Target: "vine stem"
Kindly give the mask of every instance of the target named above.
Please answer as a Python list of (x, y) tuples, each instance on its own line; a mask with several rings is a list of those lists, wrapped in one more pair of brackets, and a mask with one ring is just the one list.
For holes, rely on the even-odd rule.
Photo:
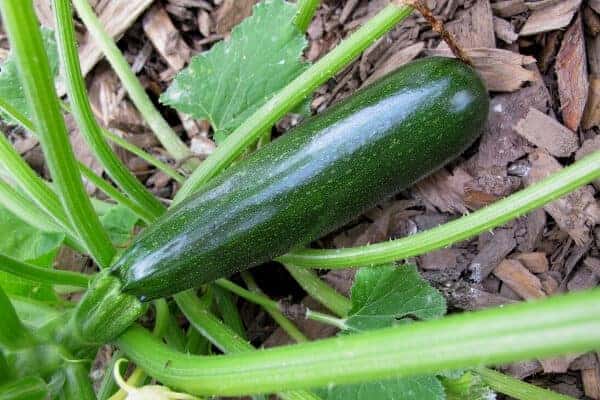
[[(192, 326), (212, 343), (225, 353), (254, 353), (254, 347), (244, 340), (230, 328), (212, 314), (207, 308), (207, 304), (199, 299), (193, 291), (186, 291), (175, 296), (176, 302)], [(304, 390), (292, 390), (278, 393), (278, 395), (285, 400), (319, 400), (319, 398), (311, 392)], [(145, 369), (144, 365), (140, 366)]]
[(571, 397), (530, 384), (488, 368), (480, 368), (472, 371), (481, 377), (483, 381), (492, 389), (519, 400), (575, 400)]
[(48, 60), (45, 51), (38, 23), (30, 0), (6, 0), (0, 2), (4, 26), (7, 32), (25, 95), (34, 116), (33, 120), (37, 130), (46, 161), (61, 202), (74, 230), (96, 262), (105, 268), (112, 261), (115, 251), (88, 198), (79, 174), (74, 154), (69, 142), (67, 129), (61, 113)]
[(243, 395), (313, 387), (324, 387), (330, 384), (345, 384), (397, 377), (424, 375), (446, 370), (459, 369), (526, 359), (554, 356), (568, 352), (586, 351), (598, 348), (600, 340), (600, 289), (564, 295), (492, 309), (449, 316), (441, 319), (415, 323), (334, 338), (253, 352), (211, 357), (180, 354), (157, 340), (143, 328), (132, 327), (116, 340), (121, 349), (150, 375), (167, 385), (200, 395)]
[(296, 14), (294, 19), (294, 23), (302, 33), (307, 30), (318, 7), (321, 0), (298, 0), (298, 10)]
[[(307, 337), (287, 318), (280, 311), (279, 304), (257, 290), (250, 291), (226, 279), (220, 279), (214, 282), (219, 286), (241, 297), (250, 302), (258, 305), (265, 309), (289, 336), (294, 340), (299, 343), (308, 341)], [(248, 282), (248, 275), (245, 276), (244, 281)], [(250, 280), (251, 284), (255, 281)]]
[(284, 264), (285, 268), (305, 291), (313, 298), (340, 317), (344, 317), (348, 315), (352, 306), (351, 301), (346, 297), (339, 293), (320, 278), (311, 270), (304, 268), (300, 268), (290, 264)]
[[(279, 326), (286, 332), (288, 336), (298, 343), (305, 342), (309, 340), (296, 325), (283, 314), (279, 308), (270, 310), (265, 308), (265, 309)], [(252, 294), (253, 293), (259, 294), (270, 300), (263, 292), (254, 279), (254, 277), (247, 271), (242, 271), (240, 274), (242, 279)]]
[(91, 277), (83, 274), (70, 271), (64, 271), (40, 267), (24, 263), (7, 256), (0, 254), (0, 271), (6, 272), (35, 282), (44, 283), (54, 285), (64, 285), (87, 288)]
[(173, 204), (180, 202), (227, 167), (241, 155), (247, 147), (256, 142), (263, 133), (294, 107), (299, 104), (319, 86), (346, 66), (371, 44), (398, 23), (410, 15), (412, 8), (406, 5), (400, 6), (391, 3), (330, 52), (297, 77), (262, 106), (231, 134), (216, 149), (192, 174), (176, 195)]
[(87, 95), (79, 61), (75, 37), (70, 0), (53, 0), (53, 5), (56, 28), (55, 34), (68, 96), (72, 106), (72, 111), (78, 126), (89, 147), (110, 177), (125, 193), (130, 198), (149, 214), (156, 218), (164, 213), (166, 209), (125, 166), (112, 150), (103, 137), (102, 130), (94, 116)]
[(115, 43), (105, 30), (87, 0), (71, 0), (79, 16), (120, 79), (130, 98), (166, 150), (177, 160), (188, 159), (185, 166), (194, 167), (196, 163), (195, 159), (189, 158), (192, 154), (188, 147), (181, 140), (156, 108)]
[(515, 218), (542, 206), (600, 177), (600, 152), (599, 150), (535, 184), (471, 214), (429, 230), (408, 237), (375, 244), (350, 248), (325, 250), (305, 249), (292, 252), (279, 258), (279, 261), (300, 267), (333, 269), (354, 266), (371, 266), (395, 261), (423, 254), (469, 238), (503, 224)]
[[(100, 190), (119, 203), (129, 208), (143, 220), (147, 223), (156, 217), (151, 213), (149, 211), (121, 193), (114, 187), (81, 162), (77, 162), (81, 175), (87, 179)], [(38, 135), (32, 121), (9, 104), (0, 98), (0, 109), (7, 114), (22, 127), (34, 135)], [(22, 161), (18, 154), (10, 148), (8, 143), (5, 138), (0, 138), (0, 153), (12, 152), (5, 158), (8, 160), (3, 163), (11, 162), (14, 165), (19, 164), (23, 164), (20, 169), (28, 168)], [(59, 204), (58, 198), (53, 194), (42, 196), (35, 191), (28, 190), (32, 197), (36, 196), (40, 199), (39, 203), (52, 201)], [(32, 185), (39, 186), (36, 179), (27, 179), (20, 176), (13, 172), (15, 179), (23, 182), (22, 186), (26, 188)], [(42, 181), (43, 187), (41, 189), (47, 192), (51, 192)], [(28, 177), (36, 176), (34, 172), (27, 172)], [(14, 168), (6, 168), (11, 172)], [(48, 206), (43, 207), (49, 210)], [(142, 154), (144, 152), (138, 149)]]

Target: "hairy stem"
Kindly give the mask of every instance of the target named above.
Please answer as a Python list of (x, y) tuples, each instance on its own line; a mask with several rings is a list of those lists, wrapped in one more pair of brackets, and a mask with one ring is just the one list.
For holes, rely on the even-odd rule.
[(36, 282), (54, 285), (64, 285), (87, 288), (90, 280), (90, 276), (75, 272), (58, 270), (51, 268), (46, 268), (24, 263), (7, 256), (0, 254), (0, 271), (6, 272), (16, 276)]
[(53, 79), (31, 0), (5, 0), (0, 3), (4, 26), (7, 31), (25, 95), (34, 116), (33, 120), (36, 127), (48, 167), (51, 173), (54, 184), (68, 218), (77, 234), (91, 255), (99, 265), (105, 267), (109, 265), (115, 253), (114, 249), (92, 206), (81, 181), (74, 154), (69, 142), (67, 129), (61, 113), (58, 99), (53, 84)]
[(496, 391), (507, 395), (518, 400), (573, 400), (572, 397), (563, 395), (522, 381), (488, 368), (479, 368), (472, 372), (480, 376), (485, 383), (491, 388)]
[[(72, 2), (79, 16), (103, 53), (120, 79), (130, 98), (163, 146), (175, 159), (180, 160), (187, 158), (193, 154), (172, 129), (156, 108), (115, 43), (102, 26), (94, 11), (87, 0), (73, 0)], [(185, 164), (192, 167), (195, 162), (193, 158)]]
[(155, 218), (163, 214), (166, 209), (126, 167), (116, 155), (104, 139), (101, 128), (95, 118), (92, 111), (86, 91), (79, 61), (72, 18), (72, 10), (69, 0), (53, 0), (54, 12), (56, 27), (56, 35), (60, 58), (68, 96), (72, 106), (72, 111), (78, 126), (88, 145), (107, 173), (120, 188), (136, 203), (144, 210)]
[(302, 33), (307, 30), (318, 7), (320, 2), (319, 0), (298, 0), (298, 10), (294, 19), (294, 23)]
[(600, 177), (600, 150), (531, 186), (507, 197), (471, 214), (429, 230), (404, 238), (363, 246), (341, 249), (323, 250), (305, 249), (292, 252), (279, 258), (281, 262), (301, 267), (328, 269), (377, 265), (423, 254), (452, 244), (492, 229), (544, 205)]

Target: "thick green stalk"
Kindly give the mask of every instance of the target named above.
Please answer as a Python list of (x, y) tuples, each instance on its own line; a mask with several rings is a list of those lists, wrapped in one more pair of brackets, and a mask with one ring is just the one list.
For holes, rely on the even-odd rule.
[(57, 196), (51, 189), (21, 157), (10, 143), (4, 133), (0, 131), (0, 164), (4, 170), (35, 203), (61, 227), (60, 231), (69, 232), (72, 236), (76, 236)]
[(131, 143), (126, 140), (103, 128), (102, 133), (106, 138), (122, 148), (142, 159), (176, 181), (181, 184), (185, 181), (185, 177), (182, 175), (175, 169), (166, 163), (161, 161), (157, 158)]
[(9, 299), (2, 288), (0, 286), (0, 309), (2, 317), (2, 324), (0, 324), (0, 350), (8, 348), (9, 349), (16, 349), (31, 346), (35, 344), (35, 340), (27, 328), (23, 325)]
[(345, 317), (349, 312), (352, 305), (350, 300), (339, 293), (321, 279), (312, 271), (304, 268), (301, 268), (288, 264), (283, 265), (287, 270), (304, 290), (313, 298), (340, 317)]
[(426, 231), (403, 238), (369, 245), (343, 249), (321, 250), (305, 249), (294, 251), (279, 258), (280, 262), (287, 263), (300, 267), (333, 269), (354, 266), (369, 266), (391, 262), (419, 255), (448, 246), (494, 228), (544, 205), (600, 177), (600, 150), (531, 186), (511, 195), (469, 215)]
[(141, 219), (145, 222), (149, 223), (155, 220), (154, 214), (142, 206), (135, 202), (130, 198), (126, 196), (115, 187), (105, 180), (96, 174), (89, 168), (83, 164), (79, 164), (80, 174), (87, 179), (101, 191), (118, 203), (128, 208)]
[(237, 308), (236, 299), (238, 299), (226, 290), (218, 286), (214, 286), (211, 291), (220, 316), (225, 324), (233, 330), (237, 335), (246, 340), (246, 332), (240, 315)]
[(69, 0), (53, 0), (57, 42), (67, 94), (72, 106), (72, 111), (81, 133), (92, 151), (107, 173), (120, 188), (135, 202), (143, 209), (156, 218), (163, 214), (166, 209), (126, 167), (115, 154), (103, 137), (102, 130), (94, 116), (88, 99), (79, 61), (72, 18), (72, 10)]
[(298, 0), (298, 10), (293, 23), (297, 26), (300, 31), (304, 32), (307, 30), (318, 7), (320, 2), (319, 0)]
[(266, 350), (214, 357), (184, 355), (176, 353), (155, 339), (150, 333), (139, 327), (131, 327), (117, 341), (121, 349), (150, 375), (167, 385), (200, 395), (244, 395), (253, 393), (326, 386), (330, 384), (345, 384), (390, 378), (396, 376), (417, 376), (441, 371), (559, 355), (569, 352), (587, 351), (600, 348), (600, 289), (470, 313), (458, 314), (435, 320), (401, 325), (389, 328)]
[[(101, 128), (101, 131), (104, 137), (118, 146), (144, 160), (178, 182), (183, 183), (186, 179), (180, 173), (168, 164), (161, 161), (157, 158), (140, 148), (117, 135), (107, 129)], [(71, 113), (70, 107), (65, 103), (61, 101), (61, 106), (66, 112)], [(2, 101), (0, 98), (0, 108), (3, 108)]]
[[(263, 294), (257, 286), (252, 287), (252, 291), (247, 290), (228, 280), (224, 279), (221, 279), (215, 282), (217, 285), (247, 300), (264, 308), (271, 316), (290, 337), (298, 343), (308, 341), (307, 337), (280, 311), (278, 303), (272, 300)], [(248, 274), (243, 278), (248, 286)], [(252, 279), (249, 286), (255, 283)]]
[(28, 198), (3, 180), (0, 178), (0, 204), (26, 223), (43, 231), (50, 232), (61, 232), (65, 234), (65, 244), (80, 252), (85, 252), (85, 250), (75, 237), (65, 230)]
[[(211, 314), (204, 303), (200, 301), (193, 291), (186, 291), (175, 296), (176, 302), (192, 326), (197, 330), (212, 343), (225, 353), (254, 353), (254, 347), (247, 342), (221, 321)], [(320, 398), (310, 392), (301, 390), (278, 393), (278, 395), (285, 400), (316, 400)], [(145, 368), (144, 364), (139, 366)]]
[(96, 396), (93, 389), (89, 375), (89, 370), (85, 366), (89, 364), (76, 361), (74, 362), (68, 362), (63, 369), (65, 376), (65, 382), (62, 389), (61, 398), (65, 400), (96, 400)]
[(319, 86), (345, 67), (372, 43), (388, 31), (396, 24), (410, 15), (412, 8), (408, 6), (400, 6), (391, 3), (348, 38), (340, 43), (336, 48), (310, 67), (280, 91), (255, 112), (222, 143), (193, 173), (175, 196), (174, 203), (178, 202), (191, 194), (227, 167), (241, 155), (246, 148), (258, 140), (260, 136), (289, 111), (304, 100)]
[(103, 53), (120, 79), (130, 98), (166, 150), (177, 160), (182, 160), (192, 156), (191, 152), (169, 125), (156, 108), (115, 43), (102, 26), (94, 11), (87, 0), (73, 0), (73, 4), (79, 16)]
[(37, 130), (48, 167), (65, 211), (79, 237), (98, 264), (105, 267), (109, 265), (115, 253), (114, 249), (96, 214), (87, 196), (77, 169), (74, 154), (69, 142), (67, 129), (61, 113), (42, 39), (31, 0), (2, 0), (0, 4), (4, 26), (7, 31), (25, 95), (34, 116), (33, 120)]
[[(81, 174), (96, 186), (96, 187), (119, 203), (129, 208), (142, 219), (147, 222), (154, 219), (154, 214), (144, 208), (128, 198), (86, 166), (86, 165), (78, 161), (78, 166)], [(7, 114), (14, 120), (18, 122), (21, 126), (33, 134), (37, 135), (33, 122), (9, 104), (5, 102), (0, 97), (0, 109)], [(9, 142), (5, 141), (5, 143), (0, 143), (0, 152), (11, 151), (11, 159), (20, 158), (11, 148), (7, 148)], [(58, 197), (56, 201), (58, 204)], [(64, 231), (62, 229), (58, 231)], [(109, 134), (115, 136), (117, 135)]]
[(49, 393), (48, 388), (43, 379), (33, 376), (27, 377), (5, 383), (0, 386), (0, 399), (5, 400), (43, 400), (49, 398)]
[(87, 288), (91, 277), (83, 274), (70, 271), (64, 271), (51, 268), (46, 268), (24, 263), (7, 256), (0, 254), (0, 271), (6, 272), (16, 276), (36, 282), (54, 285), (64, 285)]
[(484, 383), (488, 385), (492, 389), (496, 391), (507, 395), (518, 400), (574, 400), (574, 398), (530, 384), (488, 368), (481, 368), (473, 371), (473, 372), (481, 377)]
[[(297, 327), (293, 322), (289, 319), (278, 309), (273, 308), (272, 310), (265, 308), (265, 309), (282, 329), (287, 333), (290, 338), (299, 343), (308, 341), (309, 340)], [(240, 274), (244, 282), (250, 291), (260, 295), (264, 295), (266, 299), (270, 300), (263, 292), (261, 288), (257, 284), (253, 277), (249, 271), (242, 271)]]

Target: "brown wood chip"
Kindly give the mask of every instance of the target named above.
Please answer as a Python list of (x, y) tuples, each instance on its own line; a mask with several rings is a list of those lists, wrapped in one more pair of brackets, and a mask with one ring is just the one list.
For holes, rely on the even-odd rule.
[(233, 27), (239, 24), (242, 20), (251, 15), (253, 6), (259, 1), (257, 0), (224, 0), (220, 7), (216, 13), (216, 34), (226, 34), (230, 32)]
[(393, 54), (380, 65), (376, 68), (363, 84), (367, 85), (382, 77), (390, 72), (411, 61), (419, 55), (423, 51), (425, 44), (424, 42), (418, 42), (400, 50)]
[(520, 32), (520, 36), (525, 36), (560, 29), (566, 27), (571, 21), (576, 12), (579, 8), (583, 0), (561, 0), (547, 7), (536, 10), (531, 14)]
[[(577, 244), (581, 246), (589, 240), (590, 228), (600, 222), (600, 209), (594, 197), (594, 190), (589, 186), (584, 186), (553, 202), (543, 207), (554, 219), (562, 230), (566, 231)], [(562, 169), (561, 165), (557, 160), (547, 153), (541, 150), (530, 153), (529, 159), (531, 166), (530, 172), (524, 177), (525, 184), (530, 185), (539, 181), (551, 174)]]
[(537, 146), (546, 150), (551, 154), (558, 157), (567, 157), (577, 150), (579, 146), (579, 141), (577, 135), (572, 131), (568, 129), (551, 117), (534, 108), (530, 108), (526, 117), (519, 121), (515, 127), (515, 131)]
[(582, 22), (579, 16), (565, 34), (562, 44), (556, 59), (556, 72), (563, 119), (565, 126), (574, 131), (578, 129), (580, 123), (584, 112), (589, 89), (589, 85), (587, 71), (587, 64)]
[(590, 129), (594, 127), (600, 126), (600, 75), (590, 75), (589, 80), (590, 85), (586, 107), (581, 124), (584, 129)]
[(474, 48), (494, 48), (496, 45), (492, 19), (493, 15), (489, 0), (476, 0), (473, 5), (469, 8), (458, 18), (446, 24), (446, 28), (454, 37), (459, 46), (465, 49)]
[(566, 373), (568, 370), (570, 365), (574, 360), (580, 356), (580, 354), (571, 354), (571, 355), (560, 357), (550, 359), (540, 360), (540, 362), (543, 368), (544, 373)]
[(516, 246), (516, 242), (513, 229), (496, 229), (493, 233), (492, 239), (483, 246), (468, 267), (471, 272), (471, 278), (476, 282), (482, 282)]
[(143, 21), (143, 28), (145, 33), (161, 56), (166, 60), (171, 69), (175, 72), (180, 71), (188, 61), (191, 54), (191, 50), (183, 40), (180, 33), (175, 27), (166, 11), (160, 4), (156, 4), (145, 15)]
[(498, 38), (506, 43), (511, 44), (515, 42), (518, 38), (518, 34), (514, 30), (514, 28), (510, 22), (502, 18), (494, 17), (493, 21), (495, 34)]
[(500, 279), (504, 283), (517, 293), (524, 299), (530, 299), (534, 298), (545, 297), (540, 280), (527, 269), (518, 260), (506, 259), (501, 262), (493, 271), (494, 275)]
[(466, 171), (461, 168), (456, 168), (452, 174), (445, 169), (442, 169), (417, 183), (414, 190), (424, 200), (426, 207), (432, 210), (439, 210), (444, 212), (457, 213), (466, 213), (468, 210), (464, 201), (466, 184), (470, 182), (472, 178)]
[(541, 252), (532, 252), (530, 253), (522, 253), (517, 255), (516, 259), (520, 261), (530, 272), (535, 273), (542, 273), (548, 271), (549, 267), (548, 260), (545, 253)]
[(502, 1), (497, 1), (491, 4), (494, 14), (503, 17), (510, 17), (525, 12), (529, 9), (523, 0), (500, 0)]
[[(103, 7), (98, 16), (102, 25), (108, 34), (113, 38), (117, 38), (121, 36), (153, 2), (153, 0), (114, 0), (109, 2)], [(88, 33), (81, 44), (79, 51), (83, 75), (85, 76), (102, 57), (102, 52), (97, 46), (93, 38)]]
[(585, 369), (581, 371), (581, 376), (585, 394), (589, 397), (595, 400), (600, 399), (600, 369), (597, 365), (594, 369)]
[[(465, 51), (484, 80), (489, 91), (501, 92), (512, 92), (518, 90), (526, 82), (532, 82), (536, 80), (536, 76), (535, 72), (524, 68), (524, 66), (534, 64), (536, 60), (532, 57), (523, 55), (502, 49), (488, 48), (473, 48)], [(450, 51), (446, 49), (428, 50), (429, 54), (435, 55), (452, 56)]]

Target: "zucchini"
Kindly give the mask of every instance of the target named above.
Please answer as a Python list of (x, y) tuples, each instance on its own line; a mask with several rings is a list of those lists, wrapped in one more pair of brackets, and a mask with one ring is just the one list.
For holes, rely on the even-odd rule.
[(120, 278), (125, 292), (146, 300), (162, 297), (224, 277), (282, 255), (299, 245), (304, 245), (345, 224), (384, 198), (397, 192), (436, 170), (462, 153), (478, 136), (487, 118), (489, 103), (485, 86), (472, 68), (454, 59), (434, 57), (411, 62), (320, 114), (311, 118), (224, 172), (187, 199), (170, 210), (156, 223), (146, 229), (116, 263), (111, 271)]

